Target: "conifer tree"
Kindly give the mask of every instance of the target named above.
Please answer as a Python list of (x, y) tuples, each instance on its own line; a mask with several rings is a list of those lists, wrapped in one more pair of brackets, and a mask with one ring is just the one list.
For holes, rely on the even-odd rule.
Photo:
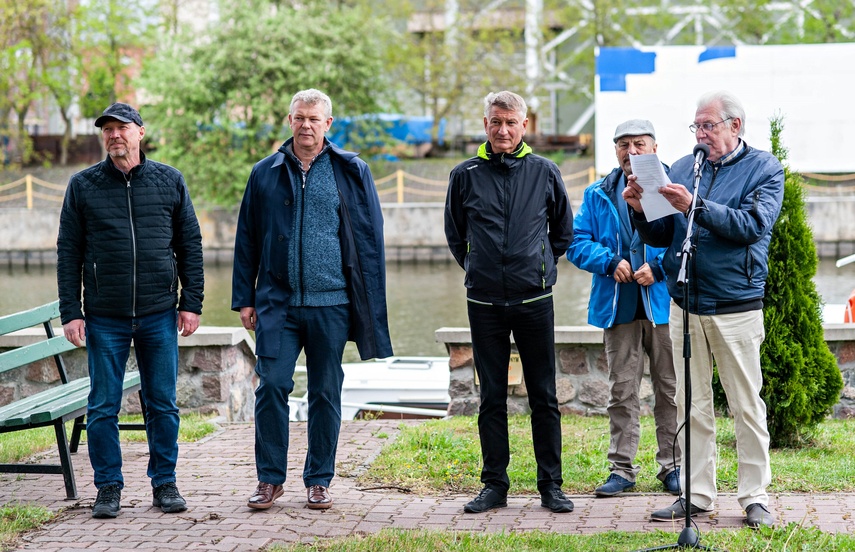
[(843, 383), (836, 359), (825, 342), (821, 317), (821, 300), (814, 282), (818, 261), (812, 231), (807, 221), (802, 175), (791, 170), (787, 163), (788, 151), (781, 142), (783, 118), (780, 114), (771, 120), (771, 151), (784, 165), (785, 177), (782, 211), (773, 229), (769, 252), (769, 270), (764, 301), (764, 318), (766, 338), (761, 348), (761, 365), (764, 381), (761, 395), (767, 406), (767, 421), (773, 447), (790, 446), (804, 442), (812, 431), (829, 413), (838, 400)]

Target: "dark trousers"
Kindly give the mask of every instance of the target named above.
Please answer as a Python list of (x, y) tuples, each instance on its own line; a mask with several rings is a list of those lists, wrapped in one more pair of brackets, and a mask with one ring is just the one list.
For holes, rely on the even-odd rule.
[(529, 303), (511, 306), (495, 306), (468, 302), (468, 308), (475, 366), (480, 382), (480, 407), (478, 421), (483, 463), (481, 481), (485, 486), (506, 494), (510, 486), (507, 470), (510, 458), (507, 418), (508, 369), (511, 349), (510, 335), (513, 334), (520, 357), (531, 410), (531, 423), (534, 449), (537, 466), (537, 485), (541, 492), (563, 484), (561, 472), (561, 427), (556, 392), (556, 377), (554, 343), (554, 319), (552, 296)]
[(300, 351), (305, 349), (307, 370), (308, 414), (307, 435), (308, 449), (303, 471), (303, 480), (306, 487), (313, 485), (329, 486), (335, 472), (335, 459), (341, 421), (341, 391), (344, 377), (341, 362), (350, 323), (349, 305), (324, 307), (289, 307), (285, 326), (281, 332), (280, 354), (278, 358), (258, 357), (255, 370), (260, 383), (256, 390), (255, 427), (255, 453), (258, 481), (278, 485), (286, 480), (289, 439), (289, 411), (288, 396), (294, 388), (293, 376)]

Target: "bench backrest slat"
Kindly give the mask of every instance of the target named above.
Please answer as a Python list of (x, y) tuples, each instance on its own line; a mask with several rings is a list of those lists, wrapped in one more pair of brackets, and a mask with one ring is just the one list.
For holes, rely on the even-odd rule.
[(31, 327), (60, 317), (59, 307), (59, 300), (28, 310), (0, 317), (0, 335), (4, 335), (19, 330)]
[(66, 339), (64, 335), (60, 335), (49, 339), (0, 353), (0, 373), (5, 372), (32, 362), (51, 357), (76, 348), (75, 346)]

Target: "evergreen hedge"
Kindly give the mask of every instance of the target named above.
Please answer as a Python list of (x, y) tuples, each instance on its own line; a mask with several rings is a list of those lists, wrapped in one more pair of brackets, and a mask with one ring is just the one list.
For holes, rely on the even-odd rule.
[[(772, 447), (796, 446), (808, 440), (813, 429), (827, 416), (838, 401), (843, 384), (837, 361), (825, 342), (821, 316), (822, 302), (814, 282), (818, 261), (812, 231), (807, 221), (803, 177), (789, 169), (787, 162), (788, 151), (781, 143), (783, 120), (779, 114), (771, 120), (771, 136), (772, 152), (784, 166), (785, 178), (782, 211), (773, 229), (769, 252), (769, 269), (764, 301), (764, 318), (766, 338), (761, 348), (761, 366), (764, 382), (761, 395), (767, 406), (767, 420)], [(720, 384), (716, 381), (716, 405), (726, 409), (726, 399)]]

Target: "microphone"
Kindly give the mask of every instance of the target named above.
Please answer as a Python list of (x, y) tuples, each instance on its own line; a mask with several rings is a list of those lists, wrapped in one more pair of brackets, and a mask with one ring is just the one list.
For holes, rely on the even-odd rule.
[(709, 146), (703, 143), (699, 143), (695, 145), (693, 152), (694, 160), (694, 168), (695, 174), (699, 174), (701, 166), (707, 158), (709, 154)]

